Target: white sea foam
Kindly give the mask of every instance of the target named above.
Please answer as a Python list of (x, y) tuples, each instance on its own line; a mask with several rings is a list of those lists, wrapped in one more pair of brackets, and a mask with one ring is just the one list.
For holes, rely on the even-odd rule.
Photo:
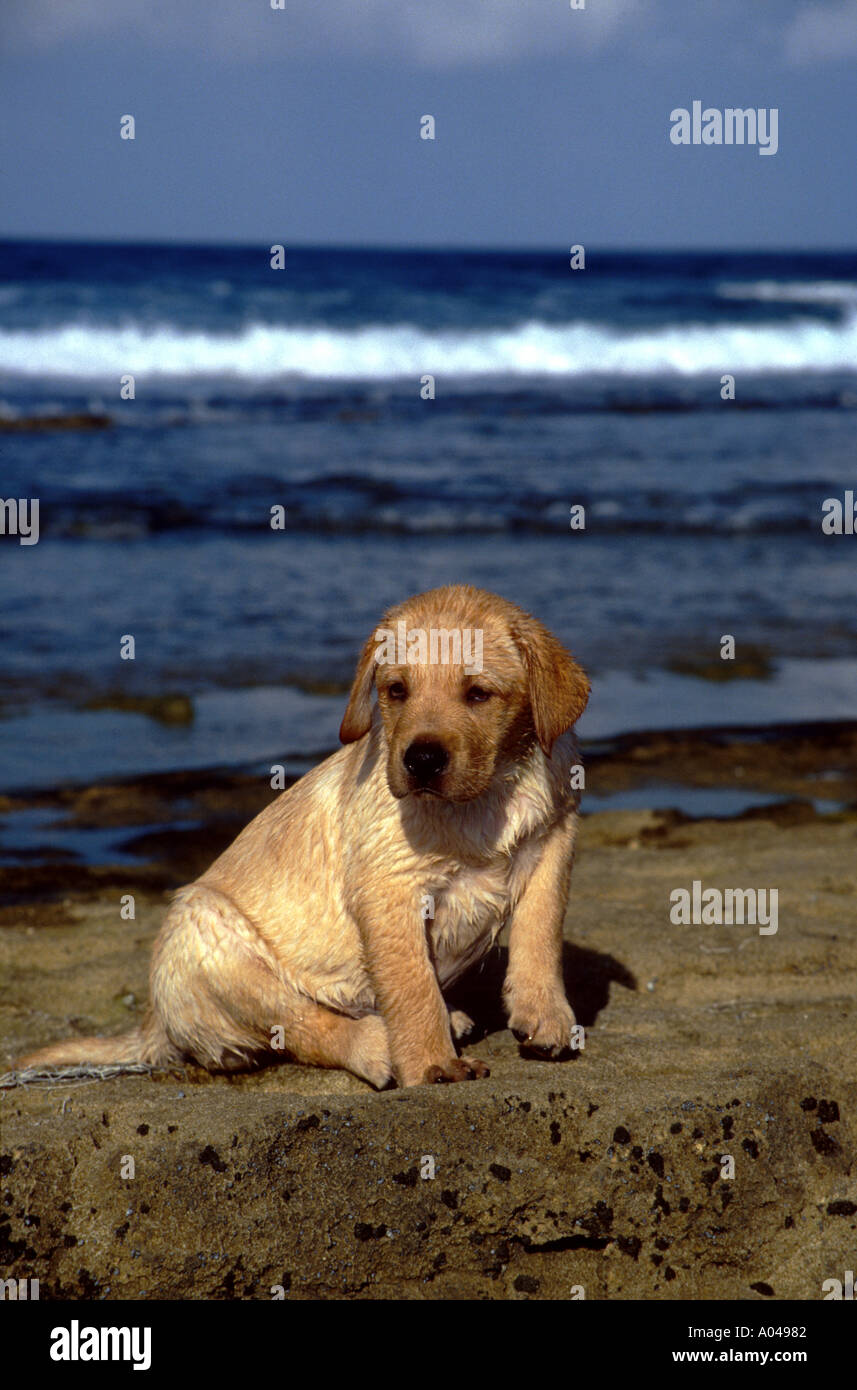
[(577, 376), (602, 372), (611, 376), (692, 375), (701, 373), (827, 370), (857, 371), (857, 313), (836, 324), (805, 320), (779, 325), (676, 325), (644, 331), (621, 331), (585, 321), (562, 325), (532, 320), (508, 329), (433, 332), (414, 325), (370, 325), (353, 331), (309, 326), (249, 325), (237, 336), (181, 331), (169, 325), (146, 329), (134, 323), (119, 327), (73, 323), (32, 331), (0, 332), (0, 372), (34, 376), (116, 380), (123, 373), (155, 377), (233, 377), (248, 380), (268, 380), (289, 376), (317, 379), (386, 380), (432, 373), (442, 376)]
[(763, 280), (751, 282), (724, 282), (717, 286), (718, 297), (735, 300), (754, 300), (764, 302), (823, 304), (857, 306), (857, 283), (841, 281), (792, 281)]

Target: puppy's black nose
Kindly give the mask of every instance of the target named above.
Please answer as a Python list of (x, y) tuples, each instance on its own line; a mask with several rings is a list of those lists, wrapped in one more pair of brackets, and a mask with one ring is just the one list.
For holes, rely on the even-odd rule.
[(426, 784), (445, 769), (449, 760), (447, 751), (437, 742), (414, 742), (408, 747), (403, 756), (403, 762), (408, 772), (420, 783)]

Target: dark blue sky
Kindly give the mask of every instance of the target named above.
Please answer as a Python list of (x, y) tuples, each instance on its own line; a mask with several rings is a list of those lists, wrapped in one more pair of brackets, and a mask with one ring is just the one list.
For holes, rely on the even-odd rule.
[[(857, 179), (855, 175), (857, 0), (810, 4), (802, 0), (587, 0), (584, 11), (572, 11), (566, 0), (287, 0), (281, 12), (266, 0), (2, 0), (0, 7), (0, 178), (0, 235), (120, 239), (402, 245), (669, 247), (847, 247), (857, 242)], [(669, 112), (698, 98), (707, 106), (778, 107), (779, 151), (767, 158), (751, 147), (674, 147), (669, 140)], [(436, 142), (419, 140), (419, 117), (428, 112), (437, 120)], [(136, 141), (119, 140), (119, 121), (128, 112), (137, 119)]]

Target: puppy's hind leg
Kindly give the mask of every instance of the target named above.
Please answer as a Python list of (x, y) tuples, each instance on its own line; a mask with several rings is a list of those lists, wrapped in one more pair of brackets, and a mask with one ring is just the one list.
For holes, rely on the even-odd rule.
[(291, 1031), (286, 1033), (288, 1050), (297, 1060), (320, 1066), (343, 1068), (381, 1090), (393, 1077), (387, 1028), (379, 1014), (353, 1019), (337, 1014), (321, 1005), (298, 999), (298, 1006), (292, 1016)]
[(295, 1059), (312, 1065), (347, 1069), (380, 1089), (392, 1076), (386, 1029), (379, 1016), (354, 1019), (340, 1015), (303, 995), (283, 977), (277, 958), (255, 928), (225, 894), (202, 883), (179, 892), (154, 950), (151, 977), (152, 1002), (172, 1042), (182, 1053), (212, 1070), (237, 1070), (264, 1056)]

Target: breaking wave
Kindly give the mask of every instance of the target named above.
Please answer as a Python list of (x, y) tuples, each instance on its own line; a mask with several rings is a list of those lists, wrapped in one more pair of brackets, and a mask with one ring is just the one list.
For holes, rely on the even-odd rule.
[[(166, 324), (153, 328), (68, 323), (38, 330), (0, 332), (0, 372), (18, 376), (99, 380), (130, 373), (153, 377), (231, 377), (250, 381), (294, 377), (321, 380), (390, 380), (430, 373), (455, 377), (612, 375), (632, 377), (671, 374), (687, 377), (706, 372), (857, 371), (857, 313), (851, 312), (838, 324), (805, 319), (777, 325), (730, 324), (675, 326), (625, 332), (585, 321), (556, 325), (532, 319), (509, 329), (429, 331), (417, 325), (370, 325), (352, 330), (254, 323), (235, 335), (180, 330)], [(784, 298), (788, 284), (731, 287), (743, 296)], [(815, 284), (816, 299), (824, 299), (825, 285)], [(841, 302), (845, 287), (836, 286)]]

